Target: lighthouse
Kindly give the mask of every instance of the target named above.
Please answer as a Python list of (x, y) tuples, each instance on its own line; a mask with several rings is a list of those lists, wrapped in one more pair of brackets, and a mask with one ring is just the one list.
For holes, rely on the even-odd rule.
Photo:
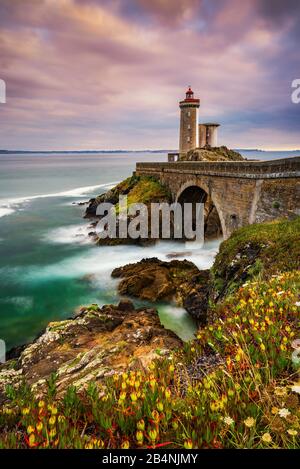
[(186, 92), (186, 98), (179, 102), (180, 112), (180, 130), (179, 149), (179, 153), (184, 153), (192, 149), (198, 147), (199, 138), (198, 115), (200, 104), (200, 100), (195, 98), (194, 97), (194, 93), (190, 86)]

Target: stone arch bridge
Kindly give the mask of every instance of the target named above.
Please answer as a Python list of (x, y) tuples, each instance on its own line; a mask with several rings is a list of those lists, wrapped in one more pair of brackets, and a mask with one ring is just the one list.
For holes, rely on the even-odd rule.
[(197, 162), (136, 163), (136, 174), (153, 176), (170, 189), (173, 201), (189, 201), (194, 202), (197, 197), (199, 202), (204, 201), (208, 198), (215, 207), (218, 214), (224, 238), (228, 238), (234, 230), (245, 225), (274, 219), (283, 216), (300, 215), (300, 157), (289, 158), (269, 161)]

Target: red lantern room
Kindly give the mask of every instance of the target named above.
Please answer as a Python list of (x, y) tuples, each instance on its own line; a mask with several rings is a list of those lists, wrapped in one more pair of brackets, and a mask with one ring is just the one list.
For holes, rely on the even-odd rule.
[(188, 90), (186, 92), (186, 99), (193, 99), (194, 97), (194, 92), (192, 90), (190, 86), (189, 86)]
[(180, 101), (180, 106), (182, 105), (186, 106), (187, 105), (195, 106), (195, 105), (199, 107), (200, 103), (200, 100), (194, 97), (194, 93), (190, 86), (189, 86), (186, 92), (186, 96), (184, 100)]

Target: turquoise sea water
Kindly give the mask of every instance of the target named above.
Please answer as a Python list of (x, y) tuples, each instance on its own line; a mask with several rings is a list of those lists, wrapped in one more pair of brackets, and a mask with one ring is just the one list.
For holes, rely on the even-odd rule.
[[(58, 320), (70, 317), (77, 307), (95, 302), (101, 305), (118, 301), (116, 290), (116, 281), (110, 278), (111, 271), (115, 267), (147, 257), (155, 256), (164, 259), (171, 252), (184, 250), (182, 244), (163, 242), (152, 248), (141, 248), (125, 246), (113, 247), (95, 247), (88, 238), (88, 222), (82, 219), (84, 208), (73, 203), (83, 201), (108, 189), (131, 174), (136, 161), (166, 161), (166, 154), (129, 153), (125, 154), (0, 154), (0, 339), (5, 340), (7, 348), (30, 341), (52, 320)], [(161, 304), (159, 310), (162, 323), (179, 334), (184, 339), (190, 339), (195, 331), (195, 323), (183, 309)], [(219, 242), (213, 242), (187, 256), (201, 268), (208, 268), (212, 264)]]

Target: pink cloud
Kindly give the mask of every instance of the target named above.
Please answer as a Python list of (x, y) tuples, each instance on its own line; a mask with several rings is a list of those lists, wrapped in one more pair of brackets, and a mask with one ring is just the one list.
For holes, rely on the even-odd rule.
[[(261, 108), (278, 109), (284, 104), (286, 90), (280, 80), (272, 76), (268, 63), (281, 59), (283, 39), (288, 32), (288, 21), (280, 28), (267, 27), (265, 19), (258, 15), (253, 1), (226, 0), (215, 3), (209, 12), (204, 7), (204, 2), (179, 0), (175, 10), (173, 2), (166, 0), (137, 0), (136, 5), (156, 22), (148, 24), (122, 9), (123, 2), (59, 0), (28, 1), (26, 10), (22, 1), (1, 0), (2, 28), (0, 36), (1, 77), (7, 81), (8, 103), (0, 109), (2, 147), (21, 148), (26, 144), (34, 148), (138, 148), (177, 147), (178, 103), (187, 84), (192, 84), (201, 99), (201, 117), (224, 120), (229, 116), (251, 110), (259, 113)], [(244, 145), (235, 138), (240, 124), (238, 117), (235, 127), (224, 131), (227, 145)], [(238, 135), (247, 135), (242, 128)], [(265, 146), (269, 137), (266, 132)]]

